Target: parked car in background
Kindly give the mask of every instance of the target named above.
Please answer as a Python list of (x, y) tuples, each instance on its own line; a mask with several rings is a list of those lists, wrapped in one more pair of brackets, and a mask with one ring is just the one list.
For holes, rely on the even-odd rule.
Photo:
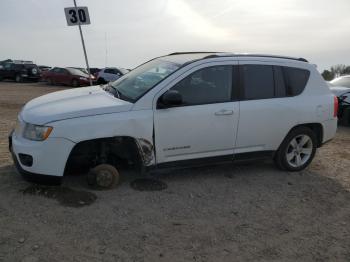
[(68, 68), (72, 68), (77, 69), (87, 74), (88, 73), (87, 69), (79, 67), (66, 67)]
[(90, 182), (102, 187), (111, 187), (119, 181), (119, 174), (116, 168), (122, 163), (129, 163), (142, 172), (155, 168), (205, 164), (214, 161), (232, 162), (236, 160), (251, 158), (271, 157), (279, 168), (289, 171), (300, 171), (307, 167), (314, 157), (317, 149), (335, 136), (337, 128), (337, 99), (331, 92), (314, 65), (304, 59), (269, 55), (257, 55), (221, 53), (176, 53), (154, 59), (143, 64), (109, 85), (88, 87), (51, 93), (28, 102), (19, 114), (16, 128), (9, 137), (9, 143), (14, 161), (19, 171), (32, 177), (36, 174), (61, 178), (67, 170), (75, 164), (83, 171), (84, 163), (88, 171), (91, 167), (88, 177)]
[(350, 75), (345, 75), (337, 78), (329, 82), (329, 85), (331, 90), (338, 98), (339, 102), (339, 106), (338, 117), (341, 123), (345, 125), (350, 125)]
[(44, 72), (49, 70), (53, 67), (42, 65), (40, 65), (38, 66), (41, 72)]
[[(42, 76), (43, 80), (47, 81), (50, 85), (57, 84), (62, 84), (72, 86), (74, 87), (85, 86), (89, 85), (89, 75), (78, 69), (72, 68), (64, 68), (56, 67), (42, 74), (44, 75)], [(91, 76), (93, 82), (95, 82), (95, 77)]]
[(31, 61), (15, 60), (7, 60), (0, 63), (0, 80), (5, 79), (9, 79), (14, 80), (17, 82), (23, 82), (24, 80), (39, 81), (39, 80), (41, 76), (39, 67)]
[(117, 80), (119, 78), (130, 71), (126, 70), (128, 69), (112, 67), (108, 67), (108, 68), (101, 69), (96, 75), (97, 83), (100, 84), (105, 84), (109, 82)]
[(90, 74), (94, 75), (95, 77), (96, 75), (101, 69), (99, 68), (90, 68)]
[[(84, 68), (76, 67), (68, 67), (66, 68), (71, 68), (79, 70), (86, 74), (88, 74), (88, 70)], [(95, 77), (92, 73), (91, 76), (92, 78), (96, 78)]]

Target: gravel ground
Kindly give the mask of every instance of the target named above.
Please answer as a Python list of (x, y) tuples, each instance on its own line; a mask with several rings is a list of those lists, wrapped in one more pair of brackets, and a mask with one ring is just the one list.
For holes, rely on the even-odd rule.
[(62, 187), (52, 187), (34, 186), (26, 182), (15, 172), (7, 150), (7, 136), (23, 103), (35, 97), (64, 87), (50, 87), (43, 84), (20, 84), (1, 82), (0, 88), (0, 261), (281, 261), (350, 261), (350, 128), (340, 127), (336, 138), (319, 150), (313, 163), (307, 170), (297, 173), (282, 172), (276, 169), (270, 161), (263, 161), (162, 172), (152, 175), (167, 185), (165, 190), (148, 192), (135, 190), (129, 185), (138, 176), (126, 170), (124, 181), (117, 189), (106, 191), (95, 191), (87, 188), (84, 176), (66, 176)]

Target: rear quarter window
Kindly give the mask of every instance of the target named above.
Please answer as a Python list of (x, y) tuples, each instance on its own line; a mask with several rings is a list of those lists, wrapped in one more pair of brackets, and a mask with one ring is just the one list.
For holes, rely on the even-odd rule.
[(304, 69), (288, 67), (283, 67), (283, 73), (285, 82), (286, 92), (287, 96), (296, 96), (302, 93), (306, 86), (310, 76), (310, 71)]

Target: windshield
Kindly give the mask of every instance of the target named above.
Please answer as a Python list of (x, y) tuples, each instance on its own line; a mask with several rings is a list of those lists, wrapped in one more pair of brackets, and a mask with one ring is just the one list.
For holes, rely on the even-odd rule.
[(168, 76), (177, 70), (181, 65), (171, 62), (165, 61), (160, 59), (156, 59), (146, 63), (142, 65), (131, 71), (117, 80), (110, 85), (119, 92), (121, 96), (134, 103), (137, 100)]
[(336, 79), (335, 79), (330, 82), (331, 85), (334, 86), (341, 86), (345, 87), (350, 88), (350, 77), (341, 77)]

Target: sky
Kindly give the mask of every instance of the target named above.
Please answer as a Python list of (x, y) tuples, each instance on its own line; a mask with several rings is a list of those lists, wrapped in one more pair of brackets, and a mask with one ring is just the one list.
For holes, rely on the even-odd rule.
[[(77, 0), (78, 6), (88, 6), (91, 24), (82, 26), (90, 67), (118, 66), (128, 68), (132, 68), (152, 58), (178, 51), (218, 51), (242, 53), (258, 53), (304, 57), (312, 63), (317, 64), (320, 71), (336, 64), (350, 64), (350, 0), (212, 0)], [(0, 0), (0, 60), (9, 58), (14, 59), (32, 60), (39, 65), (60, 66), (85, 66), (78, 26), (67, 26), (63, 8), (73, 6), (73, 0)]]

